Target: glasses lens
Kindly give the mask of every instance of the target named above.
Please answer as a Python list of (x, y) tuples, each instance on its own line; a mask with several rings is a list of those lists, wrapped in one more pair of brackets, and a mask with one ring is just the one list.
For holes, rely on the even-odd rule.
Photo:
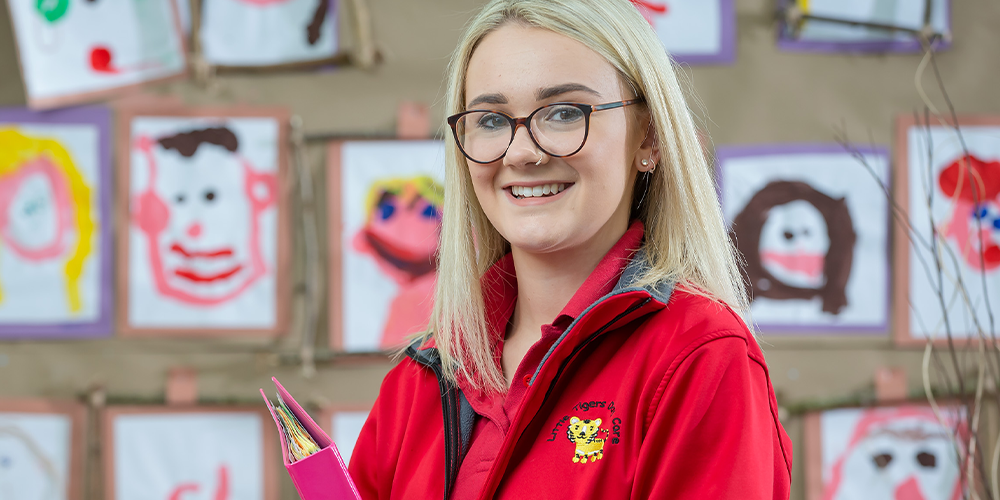
[(480, 112), (473, 112), (462, 116), (457, 122), (455, 127), (457, 138), (464, 152), (475, 161), (486, 163), (494, 161), (504, 154), (511, 140), (511, 131), (509, 119), (501, 114), (485, 111)]
[(584, 142), (587, 130), (587, 123), (585, 112), (576, 106), (560, 104), (543, 107), (532, 116), (531, 127), (534, 136), (539, 145), (550, 154), (558, 156), (568, 155), (577, 151)]

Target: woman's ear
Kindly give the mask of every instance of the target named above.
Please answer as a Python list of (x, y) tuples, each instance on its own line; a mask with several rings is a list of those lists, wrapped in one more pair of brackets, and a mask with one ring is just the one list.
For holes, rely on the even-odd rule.
[(647, 115), (643, 121), (646, 125), (643, 139), (635, 153), (634, 166), (641, 172), (645, 172), (654, 170), (660, 158), (660, 154), (656, 131), (652, 119)]

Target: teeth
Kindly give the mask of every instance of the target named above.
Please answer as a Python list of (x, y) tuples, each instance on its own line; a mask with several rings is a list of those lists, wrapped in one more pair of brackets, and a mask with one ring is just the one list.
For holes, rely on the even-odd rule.
[(545, 185), (532, 187), (520, 186), (511, 186), (511, 193), (516, 197), (520, 199), (522, 198), (539, 197), (557, 194), (565, 190), (566, 186), (565, 184), (549, 184)]

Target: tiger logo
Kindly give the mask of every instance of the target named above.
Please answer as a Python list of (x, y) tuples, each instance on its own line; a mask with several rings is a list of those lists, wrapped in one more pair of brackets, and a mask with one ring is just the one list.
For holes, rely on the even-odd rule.
[[(573, 458), (573, 463), (587, 463), (589, 459), (592, 463), (603, 458), (603, 448), (605, 443), (605, 439), (610, 432), (606, 429), (601, 429), (600, 426), (603, 421), (599, 418), (594, 420), (586, 419), (581, 419), (575, 416), (570, 419), (570, 424), (567, 429), (567, 436), (569, 440), (575, 444), (575, 454)], [(604, 437), (598, 437), (602, 432)]]

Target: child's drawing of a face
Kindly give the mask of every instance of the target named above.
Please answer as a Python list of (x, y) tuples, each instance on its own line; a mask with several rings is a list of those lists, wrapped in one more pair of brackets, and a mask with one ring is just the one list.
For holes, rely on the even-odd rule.
[(866, 425), (864, 418), (855, 431), (855, 439), (833, 470), (827, 493), (823, 498), (833, 500), (954, 500), (960, 497), (959, 471), (958, 462), (950, 437), (950, 431), (933, 420), (933, 415), (914, 415), (871, 425), (866, 429), (860, 428)]
[(30, 441), (30, 437), (16, 429), (0, 427), (0, 500), (57, 500), (58, 496), (58, 481), (51, 466)]
[(950, 219), (944, 221), (943, 234), (959, 247), (960, 254), (968, 266), (976, 270), (992, 271), (1000, 267), (1000, 161), (986, 161), (974, 156), (957, 159), (941, 171), (938, 176), (938, 187), (946, 198), (950, 198), (953, 208)]
[(376, 261), (382, 271), (401, 284), (408, 282), (435, 271), (435, 256), (437, 252), (440, 227), (440, 203), (428, 198), (430, 192), (440, 191), (440, 186), (424, 178), (387, 181), (387, 186), (372, 186), (372, 203), (368, 210), (367, 222), (355, 238), (354, 245), (356, 250), (371, 255)]
[(826, 223), (822, 215), (812, 204), (802, 200), (798, 200), (771, 208), (762, 229), (760, 240), (760, 254), (763, 267), (777, 279), (789, 285), (804, 288), (819, 288), (823, 283), (824, 260), (830, 245)]
[(25, 166), (16, 174), (0, 178), (0, 231), (6, 244), (21, 257), (30, 260), (41, 260), (56, 257), (63, 253), (72, 227), (73, 210), (66, 185), (56, 168), (45, 158), (40, 158)]
[(211, 305), (227, 301), (240, 294), (266, 272), (260, 236), (260, 219), (262, 212), (274, 202), (275, 187), (273, 175), (256, 173), (236, 151), (238, 143), (235, 135), (225, 127), (187, 132), (155, 142), (147, 141), (140, 145), (150, 159), (151, 187), (139, 196), (135, 220), (149, 242), (149, 259), (160, 293), (192, 304)]

